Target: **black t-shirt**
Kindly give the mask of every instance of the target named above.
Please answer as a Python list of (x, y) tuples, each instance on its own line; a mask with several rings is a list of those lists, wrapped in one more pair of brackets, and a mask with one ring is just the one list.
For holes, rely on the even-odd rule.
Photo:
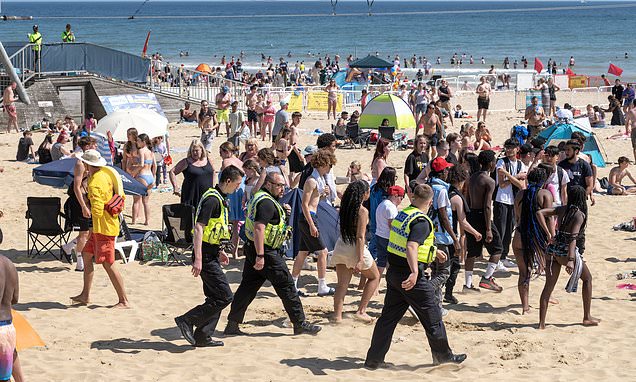
[[(201, 203), (201, 207), (195, 223), (200, 223), (204, 225), (208, 224), (209, 219), (214, 218), (219, 218), (221, 215), (221, 206), (218, 199), (213, 196), (209, 196)], [(219, 245), (213, 245), (203, 241), (202, 246), (202, 251), (204, 255), (212, 255), (217, 256), (219, 249)], [(226, 195), (216, 188), (219, 192), (225, 199)]]
[(624, 89), (622, 85), (614, 85), (611, 90), (612, 94), (613, 95), (617, 98), (616, 99), (620, 101), (622, 97)]
[[(425, 218), (422, 217), (417, 219), (410, 223), (410, 230), (409, 235), (407, 241), (412, 241), (416, 242), (420, 245), (423, 244), (430, 233), (432, 228), (431, 225)], [(407, 259), (403, 257), (391, 254), (388, 259), (390, 266), (404, 267), (408, 268), (409, 267)]]
[(569, 187), (576, 185), (582, 186), (583, 188), (587, 188), (586, 177), (594, 176), (593, 175), (592, 169), (589, 163), (584, 160), (579, 158), (576, 162), (572, 164), (566, 159), (560, 162), (558, 166), (564, 169), (567, 173), (570, 179), (568, 186)]
[(438, 94), (439, 96), (439, 100), (442, 102), (446, 102), (450, 100), (450, 98), (445, 94), (449, 94), (449, 88), (440, 86), (438, 90), (439, 90)]
[(274, 203), (274, 202), (268, 199), (264, 199), (258, 204), (255, 217), (255, 221), (266, 225), (269, 224), (275, 225), (279, 224), (280, 220), (280, 215), (278, 209)]
[(455, 154), (449, 152), (449, 153), (446, 158), (445, 158), (447, 162), (452, 164), (455, 165), (459, 165), (458, 159)]
[(30, 152), (30, 148), (33, 144), (31, 137), (22, 137), (19, 141), (16, 157), (17, 162), (18, 161), (23, 161), (28, 159), (29, 157)]
[(429, 161), (428, 155), (424, 152), (419, 155), (412, 151), (408, 156), (405, 163), (404, 170), (404, 174), (408, 176), (410, 182), (411, 181), (415, 180), (420, 173), (427, 165)]

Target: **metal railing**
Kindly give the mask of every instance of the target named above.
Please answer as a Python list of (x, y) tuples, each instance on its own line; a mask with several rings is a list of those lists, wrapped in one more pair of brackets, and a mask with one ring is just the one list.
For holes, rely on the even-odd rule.
[[(28, 44), (23, 47), (11, 55), (9, 57), (10, 62), (14, 69), (22, 85), (35, 76), (40, 70), (39, 51), (33, 51), (33, 44)], [(0, 63), (0, 68), (4, 75), (2, 76), (3, 82), (0, 86), (3, 88), (9, 85), (11, 81), (8, 77), (7, 70)], [(36, 62), (36, 56), (38, 59)]]

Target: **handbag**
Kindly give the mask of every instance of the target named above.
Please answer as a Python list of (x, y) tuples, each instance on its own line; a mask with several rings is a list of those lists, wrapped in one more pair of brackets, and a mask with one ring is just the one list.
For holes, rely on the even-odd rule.
[(104, 205), (104, 210), (113, 216), (117, 216), (123, 211), (124, 207), (124, 199), (119, 195), (115, 193), (111, 199)]

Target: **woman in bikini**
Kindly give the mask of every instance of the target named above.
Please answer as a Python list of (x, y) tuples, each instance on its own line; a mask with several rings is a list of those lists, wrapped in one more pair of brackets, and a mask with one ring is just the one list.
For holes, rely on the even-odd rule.
[(475, 147), (475, 135), (476, 129), (474, 125), (470, 123), (466, 123), (468, 124), (463, 125), (460, 131), (461, 138), (461, 148), (466, 149), (470, 151), (474, 151)]
[[(265, 141), (267, 137), (271, 137), (274, 120), (275, 120), (276, 110), (272, 103), (272, 99), (268, 99), (265, 106), (263, 110), (263, 115), (261, 129), (261, 137), (262, 141)], [(266, 136), (266, 129), (268, 134)]]
[(370, 191), (367, 181), (359, 180), (348, 186), (343, 195), (339, 212), (340, 222), (340, 237), (335, 246), (331, 263), (335, 263), (338, 283), (334, 297), (334, 318), (335, 322), (341, 322), (344, 301), (353, 272), (360, 273), (366, 280), (358, 309), (354, 317), (368, 323), (373, 322), (373, 318), (366, 313), (366, 309), (371, 298), (378, 287), (380, 276), (377, 266), (365, 244), (366, 229), (369, 222), (369, 212), (362, 204), (370, 197)]
[(477, 129), (475, 133), (475, 140), (474, 147), (475, 151), (490, 150), (491, 148), (491, 143), (492, 139), (489, 131), (486, 127), (485, 122), (479, 121)]
[(553, 202), (552, 193), (543, 187), (547, 179), (547, 172), (541, 168), (535, 168), (527, 175), (528, 184), (527, 189), (520, 190), (515, 197), (514, 206), (516, 225), (512, 242), (512, 248), (519, 268), (518, 289), (522, 305), (522, 314), (527, 314), (530, 310), (528, 299), (531, 276), (530, 272), (536, 265), (540, 273), (545, 267), (545, 252), (547, 245), (547, 236), (537, 220), (537, 211), (543, 209), (552, 207)]
[(333, 78), (325, 88), (325, 90), (328, 94), (328, 107), (327, 116), (329, 120), (331, 114), (333, 115), (333, 119), (337, 121), (336, 113), (338, 94), (339, 87)]
[[(548, 238), (549, 245), (546, 250), (546, 282), (540, 298), (540, 316), (539, 329), (545, 329), (545, 320), (550, 297), (558, 280), (562, 265), (566, 267), (567, 273), (571, 275), (566, 287), (566, 292), (576, 292), (579, 277), (583, 282), (583, 290), (582, 294), (584, 315), (582, 325), (587, 326), (596, 326), (600, 321), (590, 315), (592, 291), (592, 276), (576, 246), (576, 239), (580, 231), (585, 228), (587, 216), (586, 191), (583, 187), (577, 185), (568, 189), (568, 202), (566, 206), (542, 209), (537, 212), (539, 216), (538, 221)], [(558, 221), (558, 231), (554, 233), (554, 227), (549, 220), (551, 216), (556, 216)]]
[(144, 213), (144, 225), (149, 225), (150, 209), (149, 199), (151, 189), (155, 186), (156, 162), (154, 159), (154, 155), (151, 150), (152, 148), (152, 144), (147, 134), (140, 134), (137, 139), (137, 146), (140, 163), (137, 167), (137, 170), (135, 178), (147, 187), (148, 192), (148, 196), (133, 196), (133, 213), (132, 224), (134, 224), (139, 215), (141, 204), (140, 206), (140, 201), (143, 205)]

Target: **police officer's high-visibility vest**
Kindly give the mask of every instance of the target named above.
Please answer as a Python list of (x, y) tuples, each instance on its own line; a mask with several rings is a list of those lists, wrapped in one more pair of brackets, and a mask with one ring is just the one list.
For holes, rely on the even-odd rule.
[(63, 43), (64, 42), (73, 42), (75, 41), (75, 37), (72, 31), (67, 31), (65, 30), (61, 35)]
[(35, 32), (28, 35), (29, 41), (31, 44), (35, 44), (32, 48), (33, 51), (40, 51), (42, 43), (42, 36), (40, 32)]
[(415, 207), (409, 206), (400, 212), (392, 221), (388, 247), (387, 248), (388, 252), (398, 256), (406, 258), (407, 244), (410, 231), (410, 225), (414, 220), (422, 218), (426, 220), (431, 225), (431, 230), (427, 238), (425, 239), (423, 244), (418, 247), (418, 262), (425, 263), (430, 263), (435, 259), (437, 250), (434, 244), (434, 227), (430, 218), (425, 214)]
[(197, 220), (203, 203), (207, 198), (212, 197), (216, 198), (219, 203), (221, 211), (220, 216), (216, 218), (210, 218), (204, 229), (202, 241), (214, 245), (218, 245), (222, 241), (231, 239), (231, 231), (229, 227), (229, 220), (228, 209), (225, 205), (225, 198), (220, 194), (218, 190), (214, 188), (209, 188), (202, 196), (197, 208), (195, 216), (195, 224)]
[(274, 249), (279, 249), (287, 238), (291, 228), (286, 225), (285, 220), (285, 212), (281, 205), (270, 194), (265, 191), (259, 190), (252, 198), (247, 207), (247, 212), (245, 224), (245, 232), (247, 237), (250, 241), (254, 241), (254, 234), (255, 220), (258, 204), (262, 201), (267, 200), (271, 200), (277, 208), (279, 215), (279, 223), (275, 225), (268, 223), (266, 226), (264, 236), (264, 244)]

